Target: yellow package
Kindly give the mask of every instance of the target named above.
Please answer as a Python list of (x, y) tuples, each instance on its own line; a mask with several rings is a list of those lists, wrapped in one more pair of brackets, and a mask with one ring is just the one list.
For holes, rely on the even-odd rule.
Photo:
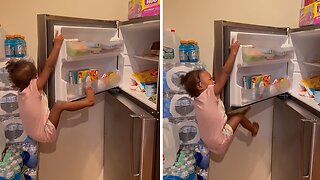
[(137, 82), (141, 89), (145, 89), (145, 83), (147, 82), (151, 83), (155, 83), (157, 82), (158, 74), (158, 69), (156, 68), (152, 69), (151, 69), (140, 72), (132, 73), (132, 79), (136, 81)]

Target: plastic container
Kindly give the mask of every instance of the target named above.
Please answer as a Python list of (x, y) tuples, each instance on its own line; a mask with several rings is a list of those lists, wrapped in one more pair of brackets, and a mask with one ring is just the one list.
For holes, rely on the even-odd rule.
[(146, 93), (145, 93), (147, 97), (151, 97), (152, 95), (156, 94), (157, 88), (157, 83), (151, 82), (146, 82), (145, 85), (145, 89)]
[(10, 58), (15, 56), (14, 51), (15, 53), (15, 49), (16, 41), (14, 40), (14, 36), (12, 35), (6, 35), (5, 46), (5, 56), (6, 58)]
[(166, 29), (163, 33), (163, 40), (164, 38), (163, 47), (163, 59), (168, 61), (175, 62), (179, 62), (179, 46), (180, 38), (177, 34), (174, 29)]
[(1, 23), (0, 25), (0, 58), (5, 58), (5, 39), (6, 33), (2, 27), (1, 29)]
[(199, 46), (197, 45), (198, 43), (193, 40), (189, 40), (188, 43), (188, 48), (189, 62), (198, 62), (199, 60)]
[(180, 142), (177, 125), (174, 124), (168, 121), (170, 120), (166, 119), (167, 118), (163, 119), (163, 151), (164, 161), (163, 159), (164, 164), (164, 168), (167, 168), (172, 166), (176, 160), (177, 156), (177, 152), (179, 151)]
[(179, 52), (179, 56), (180, 62), (189, 62), (189, 54), (188, 56), (189, 50), (188, 41), (184, 40), (180, 40)]

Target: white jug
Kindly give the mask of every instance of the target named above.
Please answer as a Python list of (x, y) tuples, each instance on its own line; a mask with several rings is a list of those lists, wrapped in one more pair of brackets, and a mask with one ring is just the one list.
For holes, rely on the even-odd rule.
[(163, 121), (163, 158), (164, 166), (162, 167), (167, 168), (173, 166), (176, 160), (180, 145), (179, 132), (178, 127), (177, 125), (170, 122), (169, 121), (167, 118), (164, 118)]

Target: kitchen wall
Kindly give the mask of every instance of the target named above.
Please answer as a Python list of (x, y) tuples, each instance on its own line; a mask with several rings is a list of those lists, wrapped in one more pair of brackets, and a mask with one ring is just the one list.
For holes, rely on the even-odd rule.
[[(214, 20), (223, 20), (253, 24), (265, 25), (281, 27), (298, 27), (299, 11), (301, 4), (301, 0), (285, 0), (281, 1), (275, 0), (244, 0), (240, 1), (208, 0), (195, 1), (187, 0), (164, 0), (163, 5), (164, 28), (173, 27), (182, 39), (193, 39), (199, 41), (200, 51), (200, 58), (207, 66), (209, 73), (213, 71), (214, 28), (213, 24)], [(248, 118), (253, 121), (257, 121), (260, 125), (260, 130), (257, 137), (252, 138), (245, 129), (239, 127), (235, 134), (233, 141), (225, 156), (221, 157), (212, 158), (210, 164), (210, 170), (209, 174), (210, 180), (253, 180), (257, 179), (262, 180), (271, 180), (271, 157), (272, 135), (273, 103), (273, 99), (256, 104), (248, 113)]]
[(237, 1), (233, 0), (229, 1), (221, 0), (203, 0), (199, 1), (183, 0), (164, 0), (163, 7), (164, 28), (173, 27), (182, 39), (193, 39), (199, 41), (200, 51), (200, 58), (207, 66), (211, 73), (213, 69), (213, 46), (214, 42), (213, 35), (213, 24), (214, 20), (223, 20), (247, 23), (254, 24), (275, 26), (282, 27), (296, 27), (298, 24), (299, 11), (301, 3), (301, 0), (285, 0), (281, 1), (275, 0), (245, 0)]
[[(89, 179), (98, 180), (103, 180), (103, 156), (104, 134), (104, 94), (100, 94), (96, 96), (96, 106), (82, 110), (74, 112), (64, 112), (61, 117), (61, 122), (58, 129), (58, 139), (56, 143), (52, 144), (42, 144), (41, 146), (39, 179), (44, 180), (53, 180), (57, 179), (64, 180), (72, 180), (70, 179), (85, 180)], [(38, 44), (37, 35), (37, 14), (47, 14), (63, 16), (78, 17), (96, 19), (119, 20), (127, 20), (128, 0), (93, 0), (89, 1), (59, 0), (52, 1), (46, 0), (34, 0), (30, 1), (14, 0), (3, 0), (0, 4), (0, 23), (5, 30), (10, 34), (18, 33), (26, 36), (28, 50), (28, 54), (37, 60), (37, 48)], [(87, 118), (94, 116), (94, 119)]]
[(0, 6), (0, 22), (1, 26), (5, 29), (8, 34), (13, 34), (17, 33), (26, 36), (27, 45), (28, 50), (28, 54), (36, 60), (37, 58), (37, 48), (38, 44), (37, 35), (37, 14), (46, 14), (64, 16), (98, 19), (119, 20), (127, 20), (128, 4), (128, 0), (94, 0), (88, 1), (66, 0), (56, 0), (52, 1), (48, 0), (34, 0), (30, 1), (16, 0), (2, 0)]

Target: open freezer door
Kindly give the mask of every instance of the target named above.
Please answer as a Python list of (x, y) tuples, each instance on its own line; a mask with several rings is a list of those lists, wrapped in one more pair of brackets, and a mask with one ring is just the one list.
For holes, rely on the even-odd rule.
[(289, 31), (295, 51), (296, 57), (293, 61), (293, 84), (291, 89), (289, 92), (292, 97), (299, 103), (307, 109), (315, 113), (320, 113), (319, 108), (320, 99), (318, 93), (320, 85), (320, 69), (319, 71), (320, 63), (320, 51), (317, 49), (320, 45), (319, 37), (320, 39), (320, 26), (308, 26), (306, 27), (296, 28)]
[(293, 55), (293, 49), (288, 37), (286, 28), (277, 28), (228, 22), (224, 21), (215, 21), (214, 27), (215, 31), (214, 69), (215, 77), (221, 71), (229, 54), (229, 49), (232, 39), (238, 40), (241, 45), (238, 52), (230, 78), (226, 85), (221, 97), (225, 104), (227, 110), (252, 104), (283, 93), (288, 92), (291, 82), (289, 67), (290, 60)]
[(67, 101), (72, 101), (85, 97), (85, 88), (89, 81), (96, 94), (119, 85), (122, 74), (119, 64), (122, 64), (121, 52), (123, 51), (123, 42), (118, 38), (117, 21), (112, 21), (96, 20), (77, 18), (65, 17), (46, 15), (38, 15), (38, 33), (39, 45), (38, 66), (41, 71), (53, 47), (53, 41), (55, 32), (61, 33), (65, 39), (62, 45), (55, 68), (48, 81), (47, 93), (50, 107), (58, 100)]
[(159, 116), (160, 107), (159, 94), (160, 89), (159, 78), (159, 64), (160, 42), (160, 16), (155, 16), (153, 17), (148, 17), (122, 22), (119, 23), (120, 38), (123, 39), (124, 45), (124, 51), (122, 55), (124, 59), (123, 76), (123, 80), (120, 85), (121, 92), (130, 96), (132, 100), (148, 111), (150, 113), (155, 116)]

